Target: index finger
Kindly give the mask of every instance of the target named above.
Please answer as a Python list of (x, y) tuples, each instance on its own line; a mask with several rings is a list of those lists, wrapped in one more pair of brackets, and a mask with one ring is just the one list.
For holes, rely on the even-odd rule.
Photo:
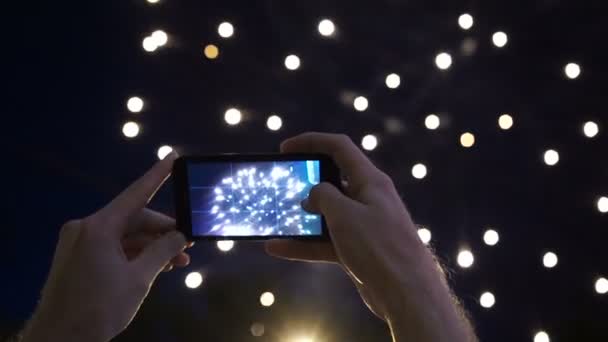
[(302, 134), (284, 141), (281, 145), (281, 153), (320, 153), (328, 155), (334, 160), (339, 168), (346, 176), (350, 186), (356, 192), (369, 182), (373, 182), (381, 177), (382, 174), (360, 149), (358, 148), (348, 136), (341, 134), (333, 134), (312, 132)]

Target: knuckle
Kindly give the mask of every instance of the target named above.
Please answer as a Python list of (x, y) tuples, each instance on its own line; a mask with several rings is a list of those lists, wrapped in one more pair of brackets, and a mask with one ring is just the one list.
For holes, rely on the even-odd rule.
[(66, 235), (70, 234), (74, 231), (79, 229), (81, 225), (82, 221), (83, 220), (77, 219), (73, 219), (68, 221), (62, 226), (60, 233), (62, 235)]
[(376, 185), (381, 188), (384, 189), (392, 189), (395, 187), (392, 178), (387, 174), (381, 171), (380, 171), (377, 177), (376, 181)]
[(347, 146), (345, 145), (349, 145), (353, 143), (352, 139), (347, 135), (345, 134), (337, 134), (336, 136), (336, 140), (341, 144)]

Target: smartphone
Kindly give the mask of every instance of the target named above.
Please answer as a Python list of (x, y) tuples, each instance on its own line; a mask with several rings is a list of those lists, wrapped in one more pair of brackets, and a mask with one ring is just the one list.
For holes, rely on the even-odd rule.
[(333, 161), (327, 156), (320, 154), (227, 154), (210, 156), (182, 156), (175, 161), (172, 174), (174, 186), (177, 228), (190, 240), (260, 240), (280, 238), (285, 239), (311, 239), (318, 240), (329, 239), (325, 219), (320, 215), (309, 213), (302, 209), (301, 203), (308, 195), (313, 186), (322, 182), (328, 182), (340, 188), (340, 173)]

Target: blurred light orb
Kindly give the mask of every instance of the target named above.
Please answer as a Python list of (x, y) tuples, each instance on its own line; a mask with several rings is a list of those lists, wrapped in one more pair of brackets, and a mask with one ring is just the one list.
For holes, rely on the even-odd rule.
[(442, 70), (446, 70), (449, 69), (452, 64), (452, 59), (451, 55), (445, 52), (442, 52), (437, 55), (435, 59), (435, 63), (438, 68)]
[(472, 27), (474, 23), (474, 19), (473, 18), (470, 14), (466, 13), (463, 14), (458, 17), (458, 23), (460, 27), (464, 30), (468, 30)]
[(218, 249), (223, 252), (227, 252), (233, 249), (235, 242), (232, 240), (221, 240), (216, 243)]
[(216, 59), (219, 55), (219, 49), (216, 45), (212, 44), (209, 44), (205, 46), (204, 50), (204, 54), (206, 58), (211, 59)]
[(330, 20), (328, 19), (324, 19), (320, 21), (318, 25), (318, 29), (319, 33), (323, 36), (328, 37), (333, 35), (335, 31), (335, 27), (334, 23)]
[(460, 138), (460, 142), (463, 147), (468, 148), (472, 147), (475, 143), (475, 137), (472, 133), (468, 132), (466, 132), (462, 134)]
[(153, 32), (150, 37), (153, 39), (157, 46), (164, 46), (168, 41), (168, 35), (162, 30), (157, 30)]
[(159, 0), (147, 0), (148, 3), (154, 4), (159, 2)]
[(494, 306), (495, 302), (495, 296), (490, 292), (484, 292), (480, 297), (480, 305), (485, 308), (490, 308)]
[(576, 63), (568, 63), (564, 68), (564, 72), (566, 76), (570, 79), (575, 79), (579, 77), (581, 73), (581, 67)]
[(468, 268), (472, 266), (474, 262), (474, 256), (470, 250), (464, 249), (459, 252), (457, 256), (457, 262), (460, 267), (464, 268)]
[(476, 52), (478, 45), (477, 41), (475, 38), (469, 37), (465, 37), (461, 43), (460, 48), (462, 55), (467, 56), (471, 56)]
[(433, 130), (437, 129), (440, 125), (440, 119), (437, 115), (433, 114), (429, 114), (425, 119), (425, 124), (426, 128), (430, 130)]
[(282, 126), (282, 118), (276, 115), (272, 115), (270, 116), (269, 116), (266, 123), (268, 128), (273, 131), (275, 131), (279, 130)]
[(313, 342), (315, 341), (311, 338), (307, 337), (297, 337), (299, 338), (296, 338), (292, 341), (289, 342)]
[(597, 279), (595, 283), (595, 291), (599, 294), (604, 294), (608, 293), (608, 279), (601, 277)]
[(426, 177), (427, 173), (427, 169), (425, 165), (421, 163), (418, 163), (412, 167), (412, 171), (411, 171), (414, 178), (418, 179), (422, 179)]
[(367, 110), (369, 103), (367, 98), (363, 96), (359, 96), (355, 98), (353, 102), (353, 105), (356, 110), (361, 112)]
[(265, 328), (264, 324), (255, 322), (257, 323), (252, 324), (250, 328), (251, 334), (256, 337), (260, 337), (264, 335), (265, 329)]
[(590, 138), (594, 138), (599, 132), (599, 127), (596, 122), (591, 121), (589, 121), (584, 124), (583, 128), (583, 132), (586, 137)]
[(498, 121), (499, 127), (503, 130), (508, 130), (513, 126), (514, 122), (512, 116), (508, 114), (504, 114), (500, 116)]
[(202, 274), (198, 272), (191, 272), (186, 276), (185, 280), (185, 284), (188, 288), (193, 289), (197, 288), (202, 284), (203, 280)]
[(143, 38), (143, 40), (142, 45), (145, 51), (150, 52), (154, 52), (158, 47), (158, 46), (155, 39), (150, 36)]
[(296, 70), (300, 67), (301, 61), (300, 63), (300, 58), (297, 56), (292, 54), (286, 57), (284, 63), (286, 68), (290, 70)]
[(141, 112), (144, 106), (144, 101), (139, 97), (134, 96), (128, 99), (127, 103), (127, 107), (130, 112), (137, 113)]
[(547, 165), (552, 166), (556, 165), (559, 161), (559, 154), (556, 150), (550, 149), (544, 153), (544, 161)]
[(223, 38), (229, 38), (233, 36), (234, 32), (234, 26), (229, 22), (222, 22), (218, 27), (218, 34)]
[(548, 334), (544, 331), (540, 331), (536, 333), (534, 337), (534, 342), (550, 342), (550, 339)]
[(554, 268), (558, 263), (558, 256), (553, 252), (546, 252), (543, 257), (543, 263), (544, 267), (549, 268)]
[(431, 231), (429, 229), (422, 227), (417, 230), (417, 233), (420, 239), (424, 244), (428, 244), (430, 241), (432, 237)]
[(395, 89), (399, 87), (401, 82), (400, 80), (400, 76), (399, 75), (395, 73), (390, 73), (392, 74), (387, 75), (385, 81), (386, 86), (391, 89)]
[(373, 150), (377, 147), (378, 143), (377, 136), (370, 134), (363, 136), (361, 143), (362, 146), (364, 150), (371, 151)]
[(124, 136), (128, 138), (132, 138), (136, 137), (139, 133), (140, 129), (139, 125), (136, 122), (130, 121), (124, 124), (122, 128), (122, 132)]
[(597, 201), (597, 208), (600, 213), (608, 213), (608, 197), (602, 196)]
[(275, 298), (272, 292), (264, 292), (260, 297), (260, 301), (261, 305), (267, 307), (271, 306), (275, 302)]
[(159, 160), (162, 160), (173, 151), (173, 148), (171, 146), (167, 145), (164, 145), (160, 147), (157, 152), (157, 157), (158, 155)]
[(500, 48), (504, 47), (508, 42), (508, 37), (506, 33), (501, 31), (500, 31), (493, 33), (492, 40), (493, 43), (496, 47)]
[(242, 119), (242, 115), (241, 111), (235, 108), (229, 108), (225, 113), (224, 118), (225, 122), (229, 125), (236, 125), (240, 123)]
[(499, 241), (499, 236), (498, 232), (492, 229), (487, 229), (489, 230), (486, 230), (483, 236), (484, 243), (489, 246), (495, 246)]

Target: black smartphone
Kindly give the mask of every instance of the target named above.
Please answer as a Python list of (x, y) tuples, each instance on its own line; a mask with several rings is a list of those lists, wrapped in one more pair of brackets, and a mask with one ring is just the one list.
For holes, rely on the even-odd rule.
[(305, 199), (313, 186), (322, 182), (328, 182), (340, 188), (340, 172), (330, 157), (320, 154), (227, 154), (210, 156), (182, 156), (175, 161), (172, 175), (175, 195), (177, 228), (190, 240), (261, 240), (278, 238), (293, 239), (328, 239), (326, 224), (322, 216), (307, 212), (301, 208), (301, 201)]

